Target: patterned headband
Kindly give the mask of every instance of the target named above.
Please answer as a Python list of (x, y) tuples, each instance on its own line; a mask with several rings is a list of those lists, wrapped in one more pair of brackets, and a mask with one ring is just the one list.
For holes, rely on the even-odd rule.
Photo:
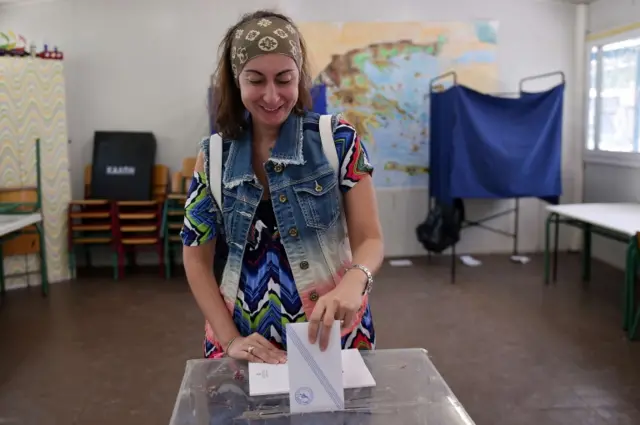
[(237, 81), (240, 73), (247, 62), (256, 57), (266, 54), (282, 54), (292, 58), (300, 70), (302, 60), (299, 35), (294, 26), (284, 19), (273, 16), (272, 17), (256, 19), (247, 22), (236, 30), (231, 47), (231, 60), (234, 77)]

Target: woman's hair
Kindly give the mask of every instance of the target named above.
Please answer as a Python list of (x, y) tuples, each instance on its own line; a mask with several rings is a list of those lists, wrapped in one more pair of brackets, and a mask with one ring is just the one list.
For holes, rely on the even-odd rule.
[[(228, 29), (219, 47), (220, 58), (214, 76), (211, 104), (213, 108), (215, 127), (216, 131), (222, 134), (227, 138), (237, 138), (246, 130), (248, 125), (244, 107), (241, 97), (240, 89), (234, 77), (230, 55), (233, 37), (237, 29), (249, 21), (256, 19), (275, 17), (288, 21), (299, 32), (292, 20), (286, 16), (269, 10), (260, 10), (249, 14), (246, 14), (234, 25)], [(311, 108), (312, 104), (310, 91), (311, 81), (306, 48), (302, 35), (300, 33), (300, 45), (302, 62), (300, 69), (299, 92), (297, 101), (293, 109), (293, 113), (302, 114), (305, 109)]]

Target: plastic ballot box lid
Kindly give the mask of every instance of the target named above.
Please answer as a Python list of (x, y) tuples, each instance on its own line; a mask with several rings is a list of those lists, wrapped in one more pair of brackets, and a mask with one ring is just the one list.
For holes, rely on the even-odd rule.
[(290, 413), (288, 394), (250, 397), (247, 363), (227, 358), (188, 360), (169, 425), (316, 425), (338, 424), (345, 425), (385, 425), (392, 424), (415, 425), (421, 424), (456, 425), (473, 425), (474, 423), (456, 398), (423, 349), (399, 349), (389, 350), (363, 351), (361, 355), (376, 381), (376, 387), (345, 389), (345, 409), (340, 412), (296, 414)]

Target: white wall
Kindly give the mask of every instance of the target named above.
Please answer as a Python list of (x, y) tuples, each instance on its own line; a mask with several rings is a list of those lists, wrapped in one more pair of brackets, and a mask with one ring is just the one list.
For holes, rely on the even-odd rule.
[[(36, 4), (3, 6), (0, 10), (0, 27), (13, 29), (40, 42), (59, 45), (64, 52), (68, 92), (68, 109), (74, 196), (81, 196), (83, 166), (91, 161), (92, 135), (96, 129), (151, 130), (159, 140), (157, 161), (177, 169), (183, 157), (194, 153), (194, 145), (207, 131), (205, 91), (215, 62), (217, 45), (225, 29), (243, 12), (260, 7), (277, 6), (298, 21), (381, 21), (462, 21), (482, 18), (499, 20), (499, 64), (503, 91), (516, 91), (520, 78), (562, 69), (568, 78), (565, 114), (564, 167), (565, 203), (575, 198), (575, 181), (581, 163), (571, 151), (575, 143), (572, 133), (572, 98), (573, 48), (575, 5), (537, 0), (463, 0), (435, 1), (329, 0), (313, 4), (296, 0), (265, 1), (161, 0), (63, 0)], [(422, 255), (424, 251), (416, 241), (414, 228), (426, 217), (427, 191), (387, 191), (378, 194), (388, 256)], [(520, 250), (537, 252), (542, 246), (543, 214), (540, 201), (524, 199), (521, 203), (520, 230)], [(512, 240), (480, 229), (465, 230), (458, 252), (510, 252)], [(469, 219), (477, 219), (508, 207), (513, 203), (505, 202), (467, 202)], [(496, 227), (510, 232), (513, 228), (513, 217), (509, 216), (491, 223)], [(539, 85), (531, 84), (530, 89), (547, 89), (553, 82), (541, 81)]]
[[(627, 165), (618, 165), (590, 162), (586, 162), (585, 167), (584, 190), (585, 202), (640, 202), (640, 168), (631, 164)], [(600, 0), (589, 6), (589, 23), (588, 28), (590, 33), (598, 33), (619, 28), (628, 25), (640, 22), (640, 2), (633, 0)], [(612, 265), (622, 269), (625, 262), (625, 245), (620, 243), (599, 237), (594, 237), (592, 251), (594, 256)]]

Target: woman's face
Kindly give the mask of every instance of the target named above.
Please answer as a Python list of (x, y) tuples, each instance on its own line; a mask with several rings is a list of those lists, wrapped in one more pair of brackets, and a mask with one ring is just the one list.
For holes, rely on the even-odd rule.
[(248, 62), (244, 67), (239, 77), (239, 83), (243, 104), (252, 116), (252, 121), (268, 126), (279, 126), (286, 120), (298, 99), (299, 72), (293, 58), (279, 54), (269, 54), (256, 57)]

